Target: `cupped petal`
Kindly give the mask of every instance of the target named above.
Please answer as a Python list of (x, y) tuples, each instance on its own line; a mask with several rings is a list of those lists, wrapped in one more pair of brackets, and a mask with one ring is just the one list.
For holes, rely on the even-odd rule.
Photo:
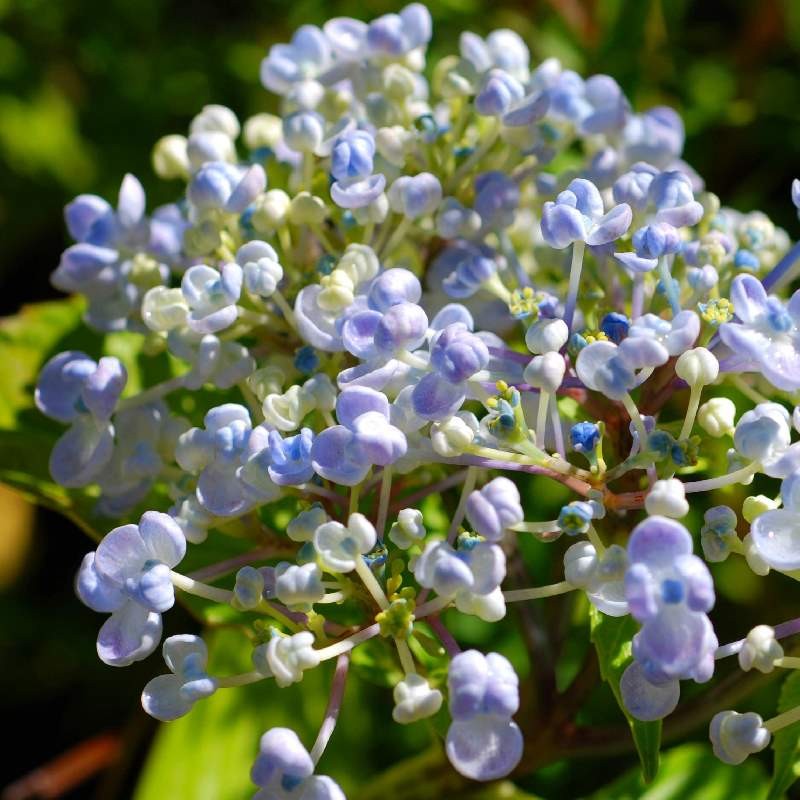
[(640, 721), (653, 721), (662, 719), (674, 711), (680, 698), (680, 682), (676, 679), (657, 684), (649, 682), (640, 664), (635, 661), (624, 670), (620, 680), (620, 690), (625, 708), (631, 716)]
[(632, 211), (629, 204), (623, 203), (616, 206), (598, 220), (589, 233), (586, 239), (586, 244), (592, 246), (604, 245), (621, 237), (629, 229), (632, 219)]
[(58, 439), (51, 452), (49, 460), (49, 468), (54, 481), (67, 488), (75, 488), (84, 486), (96, 479), (111, 458), (114, 447), (114, 430), (111, 424), (98, 422), (88, 415), (84, 415), (74, 421), (71, 427)]
[(190, 711), (194, 703), (182, 696), (181, 691), (183, 680), (174, 674), (160, 675), (150, 680), (145, 686), (141, 696), (142, 707), (147, 714), (161, 721), (170, 721), (180, 718)]
[(446, 751), (448, 758), (455, 769), (464, 776), (477, 781), (490, 781), (506, 776), (516, 767), (522, 757), (523, 745), (522, 733), (516, 723), (503, 717), (485, 715), (466, 721), (454, 721), (449, 728), (446, 739)]
[(642, 562), (652, 568), (658, 568), (670, 565), (677, 557), (692, 553), (692, 539), (686, 528), (677, 521), (661, 516), (650, 516), (634, 528), (628, 544), (628, 556), (631, 563)]
[(105, 576), (96, 569), (95, 562), (95, 551), (86, 554), (76, 577), (75, 588), (76, 592), (83, 603), (93, 610), (99, 612), (113, 612), (125, 602), (125, 597), (118, 584)]
[(788, 572), (800, 569), (800, 514), (784, 509), (768, 510), (756, 517), (751, 526), (751, 536), (753, 544), (761, 557), (770, 567), (779, 571)]
[(466, 397), (465, 383), (452, 383), (434, 373), (430, 373), (422, 378), (413, 389), (412, 400), (414, 411), (420, 416), (429, 420), (439, 420), (453, 415), (460, 409)]
[(186, 552), (186, 541), (182, 531), (173, 518), (167, 514), (155, 511), (147, 511), (142, 515), (139, 525), (139, 533), (152, 558), (156, 559), (170, 567), (177, 565), (183, 558)]
[(98, 655), (103, 662), (111, 666), (127, 666), (148, 656), (155, 650), (161, 637), (162, 631), (161, 615), (144, 608), (133, 601), (128, 601), (111, 615), (101, 628), (98, 635), (97, 644)]
[(751, 275), (738, 275), (733, 280), (730, 291), (730, 297), (737, 318), (746, 324), (753, 323), (765, 311), (767, 300), (767, 294), (761, 281)]
[(139, 575), (142, 567), (151, 556), (140, 535), (138, 525), (129, 524), (115, 528), (106, 535), (98, 546), (95, 559), (95, 568), (105, 577), (121, 585), (125, 583), (128, 578)]

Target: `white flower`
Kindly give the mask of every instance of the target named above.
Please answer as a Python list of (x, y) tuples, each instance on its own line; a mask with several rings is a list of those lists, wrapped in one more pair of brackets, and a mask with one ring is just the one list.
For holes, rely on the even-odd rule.
[(541, 319), (528, 328), (525, 338), (526, 344), (531, 352), (535, 354), (542, 354), (552, 352), (558, 352), (566, 343), (569, 337), (569, 330), (563, 319)]
[(719, 363), (714, 354), (704, 347), (696, 347), (681, 354), (677, 360), (675, 366), (676, 375), (685, 381), (689, 386), (702, 385), (707, 385), (715, 381), (719, 373)]
[(374, 527), (365, 516), (359, 513), (354, 513), (349, 518), (347, 527), (336, 521), (332, 521), (322, 524), (314, 533), (314, 546), (325, 568), (333, 572), (344, 573), (354, 570), (356, 566), (356, 559), (369, 552), (374, 548), (377, 539)]
[(714, 438), (718, 438), (732, 431), (736, 414), (736, 406), (730, 399), (723, 397), (717, 397), (711, 399), (699, 407), (697, 419), (698, 423), (704, 431)]
[(775, 632), (773, 628), (767, 625), (760, 625), (753, 628), (748, 634), (738, 656), (740, 666), (745, 672), (754, 668), (763, 673), (772, 672), (775, 666), (775, 661), (783, 657), (784, 652), (782, 647), (775, 637)]
[(645, 507), (648, 514), (653, 515), (659, 515), (679, 519), (689, 513), (689, 505), (686, 499), (683, 483), (676, 478), (657, 480), (645, 499)]
[(590, 602), (602, 612), (610, 616), (623, 616), (629, 613), (624, 590), (624, 575), (627, 563), (626, 551), (616, 544), (608, 547), (602, 557), (598, 557), (595, 547), (589, 541), (580, 541), (568, 548), (564, 556), (564, 564), (565, 578), (567, 582), (585, 591)]
[(479, 429), (479, 422), (473, 413), (465, 411), (459, 411), (453, 416), (441, 421), (432, 423), (430, 434), (431, 442), (435, 452), (444, 457), (456, 457), (464, 453), (467, 447), (471, 445)]
[(402, 549), (407, 549), (416, 543), (424, 539), (426, 532), (423, 522), (423, 518), (422, 514), (419, 510), (407, 508), (399, 512), (397, 521), (392, 526), (388, 535), (392, 542)]
[(395, 705), (393, 712), (393, 719), (400, 724), (409, 724), (415, 721), (433, 716), (440, 709), (443, 700), (442, 693), (438, 690), (432, 689), (426, 679), (415, 673), (410, 673), (395, 686), (393, 694)]
[(316, 602), (320, 601), (324, 596), (324, 588), (322, 584), (322, 574), (319, 566), (315, 563), (309, 563), (301, 565), (291, 564), (287, 562), (280, 562), (275, 568), (275, 595), (280, 602), (289, 607), (307, 607)]
[(533, 387), (552, 394), (561, 386), (566, 370), (566, 364), (563, 356), (556, 352), (547, 352), (542, 355), (535, 356), (526, 367), (523, 373), (524, 380)]
[(286, 637), (274, 631), (268, 643), (257, 647), (253, 652), (253, 661), (256, 669), (264, 674), (271, 674), (281, 689), (301, 681), (305, 670), (316, 667), (319, 663), (319, 657), (313, 648), (314, 636), (311, 632), (305, 631)]
[(316, 504), (310, 508), (301, 512), (289, 522), (286, 529), (286, 533), (290, 539), (296, 542), (302, 542), (311, 541), (317, 528), (321, 525), (328, 521), (328, 517), (321, 505)]

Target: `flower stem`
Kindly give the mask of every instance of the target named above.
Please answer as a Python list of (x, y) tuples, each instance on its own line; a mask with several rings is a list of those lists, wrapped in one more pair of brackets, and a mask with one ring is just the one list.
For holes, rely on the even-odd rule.
[(705, 492), (742, 482), (754, 475), (760, 469), (760, 462), (752, 462), (752, 463), (733, 472), (719, 477), (705, 480), (684, 483), (684, 489), (686, 493), (695, 492)]
[(448, 531), (447, 542), (452, 545), (456, 538), (459, 527), (464, 517), (466, 510), (466, 505), (470, 494), (473, 490), (477, 479), (478, 469), (475, 467), (470, 467), (464, 482), (458, 505), (455, 511)]
[(342, 653), (338, 657), (331, 686), (331, 692), (323, 721), (310, 754), (312, 760), (316, 766), (321, 757), (335, 729), (344, 694), (350, 661), (349, 653)]
[(772, 734), (799, 721), (800, 721), (800, 705), (792, 709), (764, 722), (764, 727)]
[(382, 540), (387, 519), (389, 502), (391, 495), (392, 473), (392, 467), (389, 465), (384, 468), (381, 481), (381, 489), (379, 499), (378, 511), (375, 524), (378, 539)]
[(668, 261), (666, 256), (661, 256), (658, 261), (660, 277), (664, 287), (664, 291), (670, 305), (673, 317), (677, 315), (681, 310), (680, 299), (673, 283)]
[(576, 587), (566, 581), (562, 581), (551, 585), (540, 587), (535, 587), (527, 589), (513, 590), (503, 592), (504, 599), (508, 602), (515, 602), (540, 599), (563, 594), (577, 589)]
[(573, 243), (568, 292), (565, 307), (564, 320), (571, 334), (572, 327), (580, 283), (585, 245), (583, 241), (577, 240)]
[(174, 586), (179, 589), (187, 593), (206, 599), (222, 603), (229, 603), (233, 597), (232, 591), (211, 586), (183, 575), (174, 571), (170, 571), (170, 577)]

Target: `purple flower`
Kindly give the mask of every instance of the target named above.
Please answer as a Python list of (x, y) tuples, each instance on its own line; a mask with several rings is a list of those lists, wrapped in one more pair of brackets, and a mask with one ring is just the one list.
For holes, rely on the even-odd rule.
[(269, 90), (280, 95), (287, 95), (296, 83), (316, 78), (331, 65), (332, 61), (329, 43), (322, 31), (314, 25), (302, 25), (294, 34), (290, 43), (274, 45), (261, 63), (260, 74), (262, 85)]
[(281, 486), (288, 485), (299, 485), (311, 479), (314, 473), (313, 467), (311, 463), (311, 450), (314, 438), (313, 432), (308, 428), (303, 428), (297, 435), (283, 439), (277, 431), (269, 431), (269, 454), (270, 462), (268, 468), (269, 476), (274, 483)]
[(800, 292), (795, 292), (786, 305), (776, 297), (768, 296), (761, 282), (751, 275), (736, 275), (731, 286), (730, 296), (738, 322), (723, 323), (720, 327), (720, 338), (738, 356), (743, 356), (776, 387), (788, 391), (795, 391), (800, 387)]
[(578, 240), (593, 246), (601, 245), (614, 241), (624, 234), (631, 225), (632, 213), (630, 207), (623, 203), (616, 206), (604, 215), (603, 201), (596, 186), (586, 179), (576, 178), (568, 185), (567, 189), (559, 194), (554, 202), (549, 201), (544, 204), (541, 222), (542, 234), (547, 244), (556, 249), (563, 249)]
[(314, 439), (310, 455), (313, 468), (319, 475), (342, 485), (353, 486), (364, 479), (372, 465), (387, 466), (406, 454), (407, 446), (405, 434), (390, 423), (390, 404), (385, 395), (369, 387), (353, 386), (343, 390), (337, 399), (336, 412), (340, 424), (325, 429)]
[(635, 528), (628, 543), (629, 565), (625, 575), (625, 595), (631, 613), (643, 626), (633, 639), (633, 654), (648, 681), (657, 684), (676, 679), (692, 678), (699, 682), (707, 681), (713, 672), (714, 652), (718, 643), (707, 613), (713, 607), (715, 598), (712, 578), (705, 564), (692, 553), (692, 538), (682, 524), (665, 517), (651, 516)]
[(457, 654), (451, 661), (448, 673), (449, 707), (453, 720), (447, 734), (446, 751), (449, 759), (457, 771), (474, 780), (487, 781), (503, 777), (512, 771), (522, 756), (523, 740), (521, 731), (511, 718), (519, 708), (518, 679), (510, 663), (502, 656), (496, 653), (484, 655), (474, 649)]
[(498, 477), (489, 482), (479, 491), (473, 491), (469, 496), (466, 507), (466, 515), (475, 531), (490, 541), (497, 542), (501, 540), (506, 530), (513, 525), (523, 521), (524, 516), (520, 501), (519, 491), (514, 483), (505, 477)]
[(104, 662), (113, 666), (126, 666), (147, 656), (156, 648), (161, 635), (161, 614), (174, 605), (174, 590), (169, 571), (182, 560), (186, 550), (186, 541), (177, 523), (166, 514), (149, 510), (143, 515), (138, 525), (126, 525), (113, 529), (99, 544), (97, 550), (84, 558), (76, 580), (76, 590), (81, 600), (93, 610), (112, 614), (99, 631), (97, 643), (98, 655)]
[(412, 399), (415, 412), (425, 419), (436, 420), (451, 416), (460, 408), (466, 396), (466, 382), (472, 375), (485, 368), (489, 360), (488, 348), (478, 336), (470, 332), (463, 323), (453, 323), (437, 333), (430, 343), (430, 365), (434, 372), (425, 375), (414, 388)]
[(165, 639), (163, 646), (163, 656), (170, 673), (153, 678), (146, 685), (142, 693), (141, 703), (144, 709), (148, 714), (161, 721), (171, 721), (187, 714), (198, 700), (206, 698), (216, 691), (216, 681), (208, 676), (206, 669), (208, 656), (206, 645), (200, 637), (193, 635), (176, 635)]

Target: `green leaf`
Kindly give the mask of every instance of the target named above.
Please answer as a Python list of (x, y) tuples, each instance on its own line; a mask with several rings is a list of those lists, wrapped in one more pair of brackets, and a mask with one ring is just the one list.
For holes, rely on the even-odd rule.
[(602, 787), (587, 800), (692, 800), (729, 800), (733, 798), (746, 798), (756, 800), (763, 797), (767, 789), (768, 779), (760, 762), (753, 758), (737, 766), (726, 765), (715, 758), (708, 744), (691, 743), (664, 751), (658, 776), (648, 785), (644, 785), (639, 769), (631, 769), (609, 785)]
[(643, 722), (633, 719), (624, 707), (619, 686), (621, 675), (631, 660), (631, 641), (638, 628), (635, 621), (629, 616), (615, 618), (602, 614), (593, 605), (590, 610), (591, 632), (591, 639), (596, 648), (602, 677), (608, 682), (620, 708), (628, 721), (641, 763), (641, 770), (644, 781), (649, 783), (655, 778), (659, 767), (659, 754), (662, 726), (661, 721)]
[[(775, 733), (771, 744), (775, 754), (772, 780), (769, 791), (768, 800), (778, 800), (800, 776), (800, 721)], [(781, 690), (778, 703), (778, 712), (782, 713), (790, 710), (800, 705), (800, 672), (793, 672), (784, 680)]]

